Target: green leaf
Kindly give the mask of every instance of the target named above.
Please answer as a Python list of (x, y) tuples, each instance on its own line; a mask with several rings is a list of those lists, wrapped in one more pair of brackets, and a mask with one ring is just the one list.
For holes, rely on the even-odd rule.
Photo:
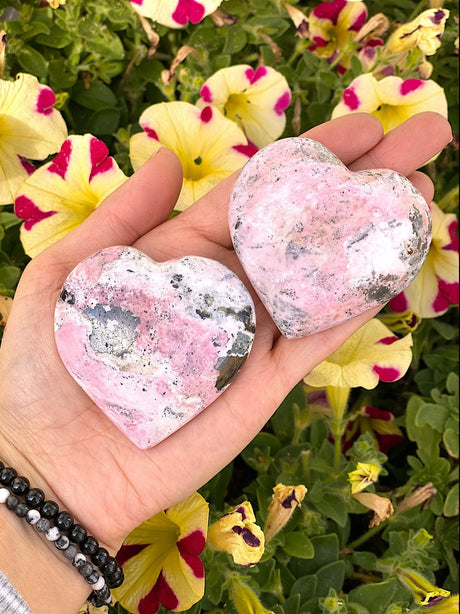
[(88, 124), (88, 131), (96, 136), (111, 135), (118, 129), (121, 113), (120, 109), (115, 108), (101, 108), (91, 115)]
[(39, 44), (49, 47), (59, 49), (63, 48), (71, 44), (75, 40), (75, 36), (71, 31), (65, 30), (58, 26), (59, 25), (54, 24), (50, 31), (42, 35), (42, 34), (36, 37), (35, 41)]
[(21, 50), (17, 57), (18, 62), (24, 70), (40, 78), (45, 78), (48, 73), (48, 64), (44, 57), (35, 49), (27, 45), (22, 45)]
[(352, 560), (354, 564), (367, 570), (374, 570), (376, 565), (377, 559), (376, 555), (371, 552), (359, 551), (355, 551), (352, 555)]
[(397, 580), (392, 579), (383, 582), (374, 584), (363, 584), (352, 590), (349, 594), (349, 599), (360, 604), (368, 609), (373, 614), (380, 614), (384, 612), (388, 606), (401, 598), (406, 601), (409, 596), (409, 592), (401, 586)]
[(0, 288), (13, 289), (16, 285), (21, 275), (21, 270), (19, 267), (11, 265), (6, 265), (1, 267), (0, 268)]
[(245, 32), (239, 24), (235, 24), (225, 30), (225, 41), (222, 52), (225, 54), (234, 54), (240, 52), (245, 46), (247, 42), (247, 36)]
[(420, 407), (417, 413), (415, 421), (416, 426), (422, 427), (427, 425), (439, 432), (442, 433), (444, 429), (444, 423), (449, 413), (447, 408), (442, 406), (430, 403), (426, 403)]
[(459, 440), (458, 425), (456, 431), (452, 428), (448, 428), (444, 431), (443, 436), (443, 441), (444, 445), (450, 456), (451, 456), (457, 459), (459, 458)]
[(316, 596), (320, 597), (328, 594), (330, 589), (333, 588), (338, 593), (342, 590), (343, 582), (344, 582), (346, 565), (344, 561), (340, 560), (331, 563), (318, 570), (317, 575), (318, 584), (317, 585)]
[(303, 603), (312, 599), (315, 595), (318, 581), (316, 575), (307, 575), (297, 579), (297, 580), (292, 587), (290, 595), (300, 595), (301, 599)]
[(72, 89), (71, 96), (73, 101), (88, 109), (96, 110), (105, 109), (117, 106), (117, 99), (110, 88), (104, 84), (93, 80), (87, 88), (82, 81), (78, 81)]
[(292, 559), (288, 566), (289, 568), (296, 577), (316, 573), (322, 567), (330, 563), (338, 560), (339, 552), (339, 543), (338, 536), (334, 533), (312, 537), (311, 540), (314, 550), (314, 557), (311, 559)]
[(444, 516), (449, 517), (454, 517), (458, 516), (459, 512), (459, 486), (458, 481), (449, 491), (445, 499), (444, 504), (443, 512)]
[(303, 559), (310, 559), (314, 557), (314, 548), (310, 539), (302, 532), (288, 532), (284, 534), (284, 541), (283, 550), (288, 554), (295, 557)]

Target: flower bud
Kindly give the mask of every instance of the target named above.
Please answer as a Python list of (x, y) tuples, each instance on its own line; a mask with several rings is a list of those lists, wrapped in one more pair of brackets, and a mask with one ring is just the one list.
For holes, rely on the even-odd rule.
[(231, 554), (235, 563), (246, 566), (256, 564), (260, 559), (264, 551), (265, 540), (263, 531), (255, 522), (255, 516), (250, 502), (244, 502), (222, 517), (208, 528), (208, 541), (212, 546), (218, 550), (225, 551)]
[(296, 508), (300, 506), (307, 491), (306, 487), (302, 485), (294, 486), (286, 486), (280, 483), (273, 488), (274, 494), (268, 509), (269, 512), (264, 529), (265, 539), (266, 543), (273, 537), (286, 525)]

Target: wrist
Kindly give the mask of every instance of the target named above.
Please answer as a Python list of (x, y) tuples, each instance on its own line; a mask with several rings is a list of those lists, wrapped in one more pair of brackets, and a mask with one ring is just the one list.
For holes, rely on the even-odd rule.
[(47, 497), (41, 488), (30, 484), (30, 480), (0, 462), (0, 523), (9, 529), (2, 533), (0, 541), (0, 568), (20, 592), (33, 612), (76, 612), (91, 593), (95, 606), (110, 602), (110, 588), (120, 585), (123, 574), (116, 561), (104, 547), (93, 537), (88, 535), (86, 529), (82, 526), (54, 500)]

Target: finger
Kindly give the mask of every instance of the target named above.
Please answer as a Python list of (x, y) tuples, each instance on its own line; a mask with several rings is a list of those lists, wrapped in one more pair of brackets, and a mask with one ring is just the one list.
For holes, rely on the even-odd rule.
[[(346, 116), (336, 119), (316, 127), (301, 135), (321, 142), (347, 164), (359, 157), (372, 148), (381, 140), (383, 133), (380, 122), (370, 114), (363, 114), (359, 113)], [(175, 224), (180, 224), (182, 229), (188, 229), (192, 231), (188, 236), (194, 241), (204, 239), (209, 242), (216, 243), (228, 248), (232, 246), (228, 222), (228, 204), (234, 182), (238, 173), (235, 173), (220, 183), (191, 207), (174, 220)], [(169, 239), (165, 237), (155, 235), (155, 241), (158, 249), (167, 251)], [(146, 245), (152, 239), (146, 238), (142, 243)], [(195, 243), (189, 243), (188, 248), (193, 249)]]
[(429, 177), (424, 173), (419, 171), (415, 171), (408, 176), (408, 178), (413, 184), (421, 193), (425, 199), (428, 204), (432, 201), (434, 194), (434, 188), (433, 183)]
[(121, 186), (107, 197), (101, 205), (78, 227), (60, 241), (43, 252), (35, 260), (43, 265), (50, 262), (67, 270), (75, 265), (87, 256), (99, 250), (112, 245), (132, 245), (139, 237), (167, 219), (177, 200), (182, 184), (182, 170), (180, 162), (174, 153), (166, 148), (160, 148), (157, 153), (153, 156)]
[(397, 171), (406, 176), (422, 166), (445, 147), (452, 140), (452, 133), (449, 123), (439, 114), (432, 112), (424, 112), (413, 116), (386, 134), (384, 138), (349, 166), (353, 170), (361, 170), (369, 168), (388, 168)]

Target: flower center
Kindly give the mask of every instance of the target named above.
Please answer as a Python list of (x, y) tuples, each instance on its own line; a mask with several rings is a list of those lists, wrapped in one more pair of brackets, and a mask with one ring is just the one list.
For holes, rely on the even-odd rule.
[(225, 114), (228, 118), (237, 123), (240, 124), (242, 120), (246, 114), (246, 108), (252, 103), (245, 94), (241, 93), (242, 94), (231, 94), (228, 99), (224, 106)]

